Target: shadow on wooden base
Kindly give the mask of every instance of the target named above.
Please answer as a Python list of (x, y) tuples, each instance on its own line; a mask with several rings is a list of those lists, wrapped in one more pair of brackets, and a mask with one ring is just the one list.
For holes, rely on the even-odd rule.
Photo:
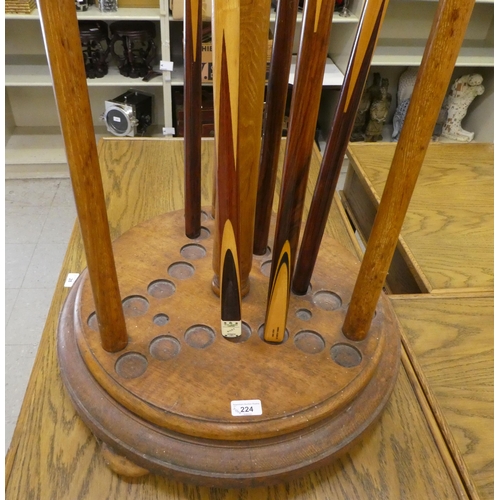
[(243, 301), (243, 333), (239, 339), (225, 339), (220, 334), (219, 300), (211, 290), (212, 269), (211, 236), (215, 221), (204, 212), (200, 239), (192, 241), (185, 236), (183, 215), (181, 211), (161, 215), (129, 230), (113, 244), (129, 341), (127, 347), (118, 353), (105, 352), (101, 347), (88, 273), (84, 272), (73, 287), (62, 310), (58, 332), (58, 350), (62, 378), (80, 417), (104, 445), (105, 459), (116, 473), (135, 476), (149, 472), (205, 486), (232, 487), (260, 486), (290, 479), (326, 464), (345, 450), (377, 419), (388, 400), (396, 380), (400, 356), (399, 326), (386, 296), (380, 298), (369, 336), (359, 343), (344, 338), (341, 328), (359, 267), (358, 260), (329, 237), (325, 239), (307, 295), (291, 297), (285, 340), (279, 344), (266, 343), (263, 338), (270, 255), (254, 257), (250, 291)]

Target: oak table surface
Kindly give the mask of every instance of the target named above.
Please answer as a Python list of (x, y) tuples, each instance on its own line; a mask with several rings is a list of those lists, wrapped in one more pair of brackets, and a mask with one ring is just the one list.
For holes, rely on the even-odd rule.
[[(406, 258), (415, 269), (428, 292), (437, 293), (453, 290), (482, 291), (493, 290), (493, 144), (464, 144), (430, 143), (406, 217), (400, 237)], [(377, 208), (381, 197), (396, 145), (392, 143), (375, 144), (351, 143), (348, 149), (350, 166), (364, 188), (364, 195)], [(344, 192), (347, 198), (347, 187)]]
[[(437, 445), (439, 434), (415, 394), (414, 375), (402, 364), (394, 393), (380, 419), (349, 452), (329, 465), (298, 480), (272, 487), (243, 490), (229, 490), (196, 487), (171, 481), (166, 478), (151, 475), (136, 479), (121, 478), (106, 467), (94, 438), (75, 412), (61, 381), (56, 354), (56, 333), (59, 311), (69, 290), (62, 285), (68, 272), (80, 272), (85, 265), (79, 230), (76, 224), (63, 264), (19, 418), (6, 461), (6, 498), (11, 499), (143, 499), (274, 499), (415, 498), (468, 498), (466, 488), (467, 474), (458, 474), (445, 451)], [(101, 140), (99, 149), (111, 234), (114, 239), (131, 227), (163, 212), (183, 208), (183, 143), (178, 140), (131, 139), (112, 139)], [(356, 249), (337, 197), (326, 230), (354, 253)], [(202, 146), (202, 203), (207, 206), (211, 202), (213, 141), (204, 140)], [(313, 178), (317, 175), (320, 157), (315, 149), (311, 166)], [(312, 179), (308, 185), (306, 204), (310, 202), (313, 186)]]
[(494, 368), (493, 345), (493, 297), (421, 297), (413, 298), (401, 296), (393, 298), (392, 303), (416, 358), (448, 424), (482, 498), (493, 498), (493, 429), (494, 407), (493, 372)]

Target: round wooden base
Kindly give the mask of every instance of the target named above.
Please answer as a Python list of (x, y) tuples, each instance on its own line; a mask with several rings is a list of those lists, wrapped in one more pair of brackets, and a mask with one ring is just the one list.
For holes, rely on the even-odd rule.
[(221, 337), (219, 300), (212, 291), (212, 233), (215, 222), (204, 212), (201, 238), (192, 241), (185, 236), (182, 211), (161, 215), (126, 232), (113, 245), (129, 340), (127, 347), (116, 354), (102, 350), (88, 275), (84, 272), (74, 285), (62, 310), (58, 333), (58, 351), (63, 379), (79, 415), (106, 447), (106, 457), (115, 471), (136, 476), (148, 471), (208, 486), (237, 487), (261, 485), (287, 479), (324, 464), (348, 447), (378, 417), (393, 388), (397, 374), (400, 346), (398, 325), (386, 296), (380, 298), (369, 335), (361, 342), (350, 341), (340, 332), (359, 267), (357, 260), (330, 238), (325, 238), (308, 294), (291, 297), (286, 338), (280, 345), (264, 342), (262, 335), (266, 304), (270, 254), (254, 258), (249, 293), (243, 300), (243, 334), (235, 340)]

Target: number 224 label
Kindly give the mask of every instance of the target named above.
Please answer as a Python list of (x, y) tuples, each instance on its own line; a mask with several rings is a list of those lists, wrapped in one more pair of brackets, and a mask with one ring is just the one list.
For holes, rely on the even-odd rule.
[(234, 416), (243, 416), (262, 415), (262, 404), (260, 400), (241, 400), (237, 401), (231, 401), (231, 414)]

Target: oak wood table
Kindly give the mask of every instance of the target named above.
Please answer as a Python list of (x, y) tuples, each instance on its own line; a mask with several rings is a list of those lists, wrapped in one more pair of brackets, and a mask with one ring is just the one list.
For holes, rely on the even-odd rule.
[(437, 419), (446, 421), (451, 432), (447, 437), (449, 445), (461, 453), (482, 498), (493, 498), (493, 420), (494, 416), (493, 399), (493, 372), (494, 368), (493, 349), (493, 297), (468, 297), (447, 295), (438, 297), (426, 296), (391, 296), (394, 309), (403, 327), (413, 365), (419, 377)]
[[(387, 279), (388, 286), (393, 293), (408, 293), (429, 292), (435, 294), (461, 291), (465, 293), (493, 291), (493, 144), (464, 144), (432, 143), (429, 147), (406, 217), (397, 248)], [(367, 241), (383, 190), (395, 148), (395, 143), (351, 143), (348, 149), (349, 166), (342, 197), (342, 201), (351, 220), (362, 238)]]
[[(155, 499), (277, 499), (413, 498), (477, 498), (477, 493), (466, 468), (457, 467), (445, 441), (446, 423), (440, 426), (433, 415), (408, 356), (404, 353), (395, 390), (379, 421), (342, 457), (330, 465), (304, 477), (275, 487), (235, 490), (201, 488), (174, 482), (167, 478), (150, 475), (135, 479), (119, 477), (107, 467), (94, 438), (77, 415), (66, 393), (59, 374), (55, 340), (59, 311), (69, 290), (62, 285), (68, 272), (81, 272), (85, 265), (79, 230), (76, 225), (66, 254), (6, 463), (6, 498), (11, 499)], [(117, 237), (132, 226), (163, 212), (183, 208), (183, 143), (178, 140), (137, 139), (133, 140), (109, 138), (100, 142), (99, 151), (112, 238)], [(354, 253), (359, 250), (337, 197), (327, 227), (328, 232)], [(202, 202), (206, 205), (211, 203), (213, 141), (205, 140), (202, 146), (203, 161)], [(312, 178), (309, 183), (306, 204), (310, 201), (314, 178), (317, 174), (320, 157), (316, 149), (311, 164)]]

